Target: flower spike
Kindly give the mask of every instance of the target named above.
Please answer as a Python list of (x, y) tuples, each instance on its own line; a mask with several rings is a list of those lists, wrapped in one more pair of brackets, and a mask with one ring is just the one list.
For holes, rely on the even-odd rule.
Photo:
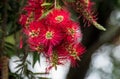
[[(93, 4), (89, 1), (91, 0), (76, 0), (76, 2), (74, 4), (75, 10), (82, 15), (83, 19), (85, 19), (85, 22), (87, 21), (88, 26), (91, 24), (93, 24), (97, 29), (105, 31), (106, 30), (103, 26), (98, 23), (97, 23), (96, 19), (96, 15), (95, 17), (94, 14), (91, 9), (91, 4)], [(87, 23), (85, 23), (85, 24), (86, 24)]]

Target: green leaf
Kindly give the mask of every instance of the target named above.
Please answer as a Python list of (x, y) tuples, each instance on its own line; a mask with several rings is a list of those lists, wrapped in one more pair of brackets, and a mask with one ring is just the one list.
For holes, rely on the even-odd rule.
[(13, 48), (15, 45), (11, 43), (6, 41), (5, 44), (5, 46), (8, 46)]
[(106, 31), (106, 28), (105, 28), (101, 25), (96, 22), (93, 22), (93, 24), (97, 29), (101, 30)]
[(12, 44), (8, 42), (5, 42), (5, 49), (4, 47), (5, 51), (5, 53), (9, 56), (7, 57), (12, 57), (15, 53), (15, 46)]
[(21, 63), (14, 68), (21, 68), (25, 65), (22, 63)]
[(8, 47), (6, 47), (4, 53), (5, 51), (5, 54), (9, 57), (10, 57), (14, 56), (15, 52)]
[(22, 73), (23, 71), (23, 67), (21, 67), (14, 73), (17, 73), (21, 71)]
[(31, 62), (27, 60), (26, 59), (27, 64), (31, 65)]
[(40, 6), (51, 6), (53, 4), (51, 3), (44, 3)]
[(33, 68), (35, 64), (38, 60), (40, 63), (40, 54), (36, 52), (34, 52), (33, 55), (33, 66), (32, 64)]
[(47, 10), (49, 11), (44, 12), (40, 18), (38, 19), (40, 20), (46, 16), (48, 15), (51, 10)]

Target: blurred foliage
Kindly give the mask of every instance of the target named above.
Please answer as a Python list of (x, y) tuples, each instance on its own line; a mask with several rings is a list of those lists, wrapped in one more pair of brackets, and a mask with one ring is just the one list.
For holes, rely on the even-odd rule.
[[(10, 58), (11, 57), (15, 55), (18, 55), (21, 59), (18, 61), (14, 61), (17, 62), (23, 62), (17, 66), (18, 70), (14, 73), (9, 72), (9, 75), (10, 79), (22, 79), (21, 75), (23, 74), (29, 78), (30, 79), (36, 79), (34, 78), (36, 77), (32, 76), (36, 74), (26, 68), (29, 66), (26, 63), (32, 64), (30, 62), (26, 60), (26, 59), (28, 55), (26, 48), (26, 46), (25, 44), (23, 49), (21, 49), (20, 50), (19, 45), (21, 33), (21, 27), (18, 22), (19, 20), (19, 16), (22, 12), (22, 8), (25, 4), (27, 0), (1, 0), (0, 3), (0, 57), (2, 56), (6, 56)], [(39, 55), (37, 53), (33, 53), (33, 67), (38, 59), (39, 60), (40, 60)], [(21, 74), (19, 75), (15, 73), (19, 72), (21, 71)], [(47, 79), (45, 78), (38, 78), (41, 79)], [(37, 74), (39, 74), (38, 72)]]
[(4, 0), (0, 2), (0, 19), (1, 17), (0, 22), (0, 43), (2, 44), (1, 46), (3, 47), (0, 47), (2, 52), (2, 55), (7, 55), (9, 57), (13, 55), (11, 54), (15, 54), (16, 50), (14, 50), (19, 48), (17, 48), (18, 40), (20, 39), (16, 38), (18, 34), (17, 33), (20, 29), (20, 27), (18, 23), (19, 11), (20, 3), (18, 1), (14, 0)]

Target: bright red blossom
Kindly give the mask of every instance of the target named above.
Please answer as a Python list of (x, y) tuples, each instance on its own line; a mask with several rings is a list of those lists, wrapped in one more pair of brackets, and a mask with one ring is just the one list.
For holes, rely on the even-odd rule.
[(73, 66), (76, 66), (76, 60), (80, 60), (79, 57), (80, 56), (82, 55), (85, 50), (85, 48), (81, 43), (77, 44), (73, 44), (65, 43), (61, 45), (56, 48), (59, 56), (60, 57), (64, 60), (64, 59), (69, 60), (70, 60)]
[(31, 49), (32, 47), (32, 50), (38, 50), (39, 51), (38, 47), (39, 47), (40, 44), (41, 46), (40, 39), (40, 35), (41, 31), (43, 28), (43, 26), (41, 22), (39, 21), (37, 22), (32, 22), (29, 27), (29, 28), (24, 30), (25, 33), (28, 37), (27, 43), (28, 42), (30, 46)]
[(27, 4), (28, 3), (29, 4), (22, 9), (27, 13), (25, 13), (21, 14), (19, 21), (22, 26), (25, 27), (29, 26), (30, 22), (33, 22), (33, 20), (37, 20), (41, 17), (43, 8), (41, 5), (43, 2), (43, 0), (28, 0)]
[(25, 12), (26, 10), (28, 14), (29, 13), (33, 12), (34, 14), (34, 16), (35, 20), (39, 19), (42, 14), (43, 7), (41, 5), (43, 2), (43, 0), (28, 0), (28, 6), (25, 6), (24, 8)]
[(57, 28), (51, 27), (53, 26), (48, 26), (48, 28), (43, 30), (40, 35), (41, 35), (40, 39), (41, 43), (45, 45), (46, 46), (55, 46), (59, 44), (62, 40), (63, 39), (63, 35), (61, 31), (56, 29)]
[(46, 52), (45, 50), (46, 54), (51, 55), (52, 51), (53, 51), (53, 47), (54, 47), (60, 44), (61, 42), (64, 38), (64, 37), (61, 31), (56, 29), (57, 28), (55, 28), (51, 26), (47, 26), (49, 27), (41, 31), (40, 38), (41, 45), (42, 43), (46, 48)]
[(20, 16), (19, 23), (21, 23), (21, 24), (25, 30), (26, 29), (29, 27), (30, 23), (34, 21), (34, 19), (33, 12), (28, 13), (27, 15), (25, 14), (23, 14)]
[(82, 55), (85, 50), (84, 46), (83, 45), (79, 43), (80, 44), (76, 44), (70, 45), (66, 48), (66, 50), (68, 53), (69, 54), (68, 59), (71, 60), (73, 66), (77, 65), (76, 64), (76, 60), (80, 60), (79, 57), (80, 56)]
[(80, 43), (80, 39), (82, 36), (81, 32), (80, 31), (79, 24), (75, 22), (71, 21), (69, 21), (66, 25), (66, 31), (67, 37), (66, 38), (68, 42), (73, 43)]
[(39, 36), (40, 33), (43, 28), (44, 28), (42, 23), (39, 21), (37, 22), (31, 22), (31, 25), (30, 23), (28, 30), (27, 28), (25, 32), (26, 34), (26, 35), (30, 36), (32, 39), (32, 37), (36, 37)]
[(70, 20), (70, 14), (66, 9), (62, 10), (64, 9), (54, 9), (47, 15), (46, 20), (49, 25), (61, 25), (61, 26), (67, 23), (68, 20)]

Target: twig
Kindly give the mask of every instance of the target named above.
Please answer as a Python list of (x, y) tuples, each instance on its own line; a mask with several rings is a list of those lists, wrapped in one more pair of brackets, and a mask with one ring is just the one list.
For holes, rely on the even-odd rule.
[(56, 9), (57, 4), (56, 0), (54, 0), (54, 6)]

